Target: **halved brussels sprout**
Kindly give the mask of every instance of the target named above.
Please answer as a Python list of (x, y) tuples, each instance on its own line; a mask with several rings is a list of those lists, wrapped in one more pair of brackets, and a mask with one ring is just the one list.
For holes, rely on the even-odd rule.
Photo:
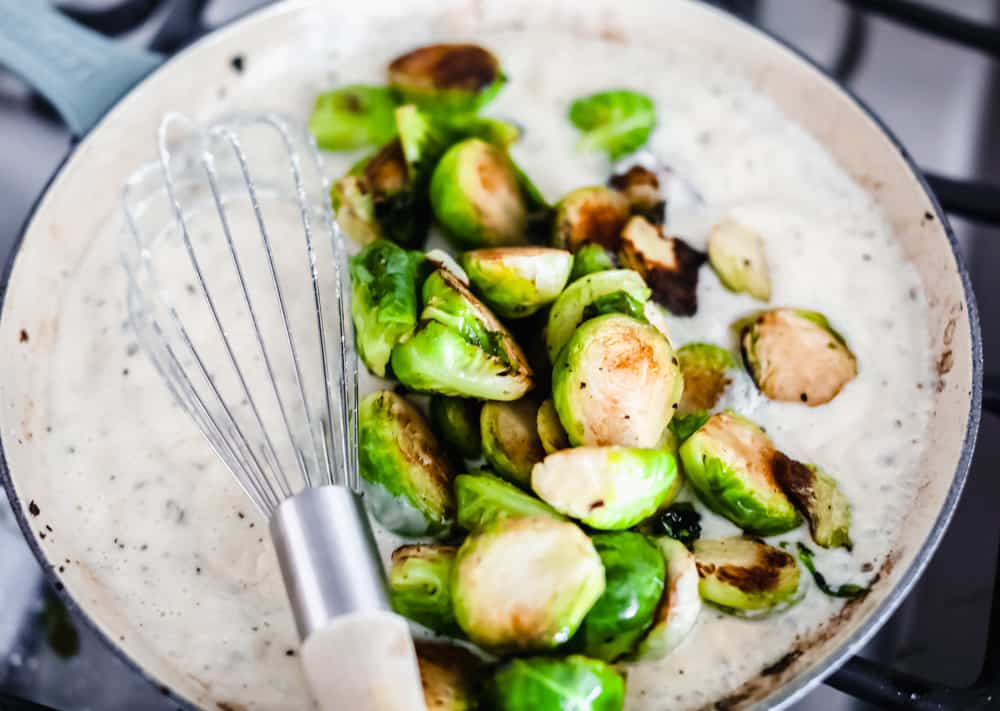
[(569, 280), (571, 282), (593, 273), (617, 269), (617, 263), (614, 253), (597, 243), (584, 244), (574, 255), (573, 265)]
[(441, 545), (407, 545), (393, 551), (387, 578), (390, 597), (393, 609), (398, 613), (440, 634), (453, 635), (460, 632), (452, 610), (451, 575), (458, 547)]
[(744, 360), (758, 388), (770, 399), (789, 402), (801, 402), (813, 407), (828, 403), (857, 373), (857, 361), (842, 336), (832, 328), (826, 318), (817, 312), (787, 308), (780, 308), (760, 313), (751, 322), (742, 325), (740, 340)]
[(431, 398), (429, 407), (430, 421), (432, 428), (441, 441), (452, 448), (464, 459), (477, 459), (481, 456), (480, 413), (480, 403), (473, 399), (435, 395)]
[(623, 193), (629, 202), (632, 214), (642, 216), (654, 225), (663, 225), (666, 215), (666, 199), (660, 185), (659, 179), (655, 172), (636, 163), (623, 172), (611, 176), (608, 183), (611, 187)]
[(553, 369), (553, 401), (572, 445), (606, 445), (617, 444), (636, 447), (657, 447), (681, 396), (683, 382), (674, 352), (666, 338), (653, 326), (619, 314), (608, 314), (584, 322), (561, 351)]
[(610, 665), (577, 654), (561, 658), (542, 657), (510, 660), (496, 672), (489, 686), (490, 707), (496, 711), (620, 711), (624, 708), (625, 684), (623, 677)]
[(309, 128), (320, 148), (328, 150), (349, 150), (371, 145), (378, 146), (392, 139), (396, 131), (394, 116), (396, 102), (391, 89), (378, 86), (348, 85), (318, 95), (308, 122)]
[(853, 547), (850, 535), (851, 508), (847, 499), (839, 489), (835, 480), (813, 465), (803, 464), (781, 454), (775, 458), (773, 468), (775, 478), (778, 484), (807, 521), (814, 541), (824, 548), (844, 547), (849, 550)]
[(675, 489), (678, 472), (675, 457), (669, 452), (657, 449), (643, 449), (613, 446), (609, 447), (579, 447), (550, 454), (533, 468), (531, 483), (535, 493), (556, 510), (599, 530), (621, 530), (629, 528), (655, 513)]
[(556, 300), (551, 308), (545, 330), (545, 338), (550, 360), (554, 362), (565, 344), (569, 341), (574, 332), (583, 320), (587, 309), (593, 302), (605, 296), (621, 291), (644, 303), (649, 297), (650, 292), (640, 275), (632, 270), (623, 269), (606, 271), (591, 274), (571, 283)]
[(638, 641), (651, 625), (664, 589), (665, 565), (664, 558), (659, 549), (644, 536), (633, 532), (594, 534), (592, 540), (604, 566), (606, 581), (605, 590), (585, 618), (574, 640), (585, 655), (607, 661), (613, 661), (633, 651)]
[(396, 58), (388, 66), (389, 83), (399, 91), (406, 101), (415, 103), (424, 108), (445, 113), (467, 113), (476, 111), (493, 99), (506, 82), (497, 58), (484, 48), (471, 44), (435, 44), (418, 48)]
[(460, 627), (473, 642), (492, 649), (548, 649), (564, 643), (575, 633), (584, 617), (604, 590), (605, 580), (602, 563), (590, 539), (573, 523), (536, 517), (504, 519), (481, 531), (471, 534), (459, 549), (452, 578), (453, 607)]
[(526, 486), (530, 484), (532, 467), (544, 458), (545, 453), (537, 431), (538, 402), (531, 399), (523, 399), (515, 402), (488, 402), (483, 405), (480, 417), (480, 427), (482, 435), (482, 453), (485, 460), (497, 474), (519, 485)]
[(709, 235), (707, 250), (710, 263), (723, 285), (734, 292), (744, 292), (761, 301), (769, 301), (771, 293), (771, 279), (763, 240), (756, 232), (733, 220), (727, 219), (716, 225)]
[(653, 298), (676, 316), (691, 316), (697, 312), (697, 289), (699, 269), (706, 259), (704, 254), (692, 248), (679, 238), (665, 236), (661, 230), (640, 216), (633, 216), (621, 233), (621, 250), (619, 255), (623, 265), (640, 273), (651, 288)]
[(376, 375), (383, 377), (393, 346), (412, 332), (417, 322), (417, 287), (418, 269), (424, 258), (417, 252), (409, 252), (386, 240), (379, 240), (369, 245), (350, 260), (349, 269), (352, 287), (351, 308), (355, 331), (358, 354), (370, 371)]
[(478, 692), (481, 686), (482, 663), (477, 657), (463, 647), (452, 645), (422, 641), (416, 641), (417, 658), (427, 711), (475, 711), (478, 707)]
[(693, 550), (700, 579), (699, 591), (702, 598), (726, 610), (749, 611), (767, 610), (794, 599), (799, 588), (800, 572), (793, 555), (757, 540), (737, 537), (696, 541)]
[(621, 193), (603, 186), (594, 186), (575, 189), (566, 195), (556, 204), (552, 242), (555, 247), (575, 252), (587, 244), (597, 244), (611, 250), (617, 250), (621, 231), (629, 217), (629, 203)]
[(488, 527), (500, 520), (514, 518), (548, 517), (558, 520), (566, 520), (560, 514), (546, 504), (515, 486), (484, 471), (478, 473), (458, 475), (455, 480), (455, 495), (457, 503), (457, 520), (461, 527), (472, 532), (478, 531)]
[(699, 590), (699, 575), (694, 555), (678, 540), (665, 537), (656, 539), (666, 564), (666, 572), (664, 590), (651, 628), (637, 649), (636, 659), (646, 661), (662, 659), (679, 646), (693, 628), (702, 606)]
[(577, 99), (570, 106), (569, 119), (582, 133), (580, 147), (585, 150), (603, 149), (613, 162), (643, 146), (656, 124), (655, 104), (648, 96), (631, 90), (618, 89), (600, 92)]
[(504, 151), (478, 138), (470, 138), (453, 145), (444, 155), (436, 166), (431, 180), (430, 197), (434, 215), (455, 245), (465, 249), (494, 246), (509, 246), (527, 243), (528, 206), (515, 167)]
[(709, 343), (690, 343), (681, 347), (677, 353), (684, 384), (684, 390), (678, 409), (679, 414), (688, 414), (713, 408), (731, 381), (730, 371), (740, 368), (735, 356), (726, 349)]
[(358, 414), (359, 439), (358, 444), (359, 470), (365, 484), (366, 499), (375, 518), (391, 531), (404, 536), (444, 535), (452, 528), (455, 505), (451, 487), (453, 473), (447, 458), (420, 412), (401, 396), (390, 390), (373, 392), (360, 402)]
[(781, 455), (761, 427), (729, 410), (712, 416), (680, 446), (679, 453), (687, 479), (707, 506), (746, 531), (763, 535), (782, 533), (798, 526), (801, 519), (775, 479), (774, 463)]
[(569, 441), (560, 421), (552, 399), (546, 399), (538, 409), (536, 426), (539, 438), (546, 454), (550, 454), (570, 447)]
[(509, 247), (475, 250), (464, 253), (461, 260), (474, 288), (481, 294), (484, 301), (500, 316), (508, 318), (520, 318), (529, 316), (556, 299), (567, 283), (573, 263), (573, 255), (563, 250), (538, 247)]

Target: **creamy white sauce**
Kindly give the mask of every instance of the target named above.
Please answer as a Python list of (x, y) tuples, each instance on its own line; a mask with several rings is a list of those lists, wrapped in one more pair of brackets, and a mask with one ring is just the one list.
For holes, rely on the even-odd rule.
[[(512, 153), (550, 200), (582, 185), (605, 183), (610, 168), (602, 154), (580, 154), (566, 112), (571, 99), (597, 90), (627, 85), (654, 98), (660, 122), (648, 146), (695, 190), (674, 188), (668, 230), (702, 249), (711, 224), (728, 215), (743, 222), (764, 236), (773, 279), (772, 304), (821, 310), (844, 335), (858, 358), (859, 374), (833, 402), (817, 408), (767, 401), (743, 378), (733, 385), (724, 402), (762, 424), (785, 453), (818, 465), (836, 477), (853, 506), (854, 552), (818, 550), (817, 564), (833, 582), (864, 582), (863, 563), (877, 568), (891, 548), (911, 496), (922, 435), (929, 421), (930, 397), (916, 385), (930, 382), (932, 369), (924, 296), (916, 271), (907, 264), (880, 211), (817, 144), (732, 69), (688, 60), (668, 49), (654, 51), (558, 34), (509, 31), (470, 37), (497, 52), (511, 81), (487, 113), (517, 120), (526, 131)], [(133, 621), (134, 634), (125, 644), (145, 644), (188, 673), (194, 687), (215, 698), (256, 708), (295, 709), (310, 706), (296, 663), (285, 651), (297, 647), (266, 528), (162, 386), (148, 362), (134, 355), (134, 337), (125, 329), (124, 284), (113, 250), (95, 250), (80, 266), (60, 319), (60, 350), (54, 362), (67, 386), (56, 391), (50, 406), (52, 471), (65, 471), (65, 514), (80, 522), (78, 549), (86, 565), (67, 574), (96, 575), (106, 583), (107, 600)], [(730, 692), (787, 653), (797, 639), (818, 630), (843, 604), (810, 587), (803, 602), (779, 617), (748, 623), (705, 608), (692, 635), (665, 661), (628, 667), (628, 709), (696, 708)], [(375, 36), (376, 47), (349, 58), (331, 59), (330, 74), (301, 80), (295, 74), (248, 76), (254, 89), (235, 96), (233, 104), (274, 108), (305, 117), (315, 92), (335, 82), (380, 82), (386, 62), (400, 51), (433, 39), (414, 26)], [(728, 324), (762, 304), (725, 290), (707, 266), (700, 273), (698, 316), (667, 319), (675, 346), (700, 340), (731, 345)], [(733, 525), (708, 513), (703, 525), (706, 537), (738, 533)], [(330, 156), (329, 175), (338, 176), (358, 156)], [(381, 531), (379, 544), (386, 555), (399, 541)], [(779, 540), (807, 538), (805, 527)], [(362, 389), (375, 388), (375, 380), (365, 375)]]

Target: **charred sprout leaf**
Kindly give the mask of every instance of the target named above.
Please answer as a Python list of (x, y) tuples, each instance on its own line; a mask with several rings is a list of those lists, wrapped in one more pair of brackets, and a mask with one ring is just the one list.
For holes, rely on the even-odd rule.
[(552, 400), (547, 398), (538, 409), (537, 418), (537, 429), (539, 438), (546, 454), (550, 454), (563, 449), (567, 449), (570, 445), (566, 433), (563, 428)]
[(385, 87), (357, 85), (349, 85), (318, 95), (309, 120), (309, 128), (321, 148), (329, 150), (347, 150), (383, 144), (390, 140), (397, 131), (393, 113), (397, 104), (391, 90)]
[(725, 220), (714, 227), (709, 237), (707, 250), (710, 263), (724, 286), (735, 292), (744, 292), (761, 301), (769, 301), (771, 293), (771, 284), (769, 268), (763, 241), (757, 233), (734, 220)]
[(782, 455), (775, 460), (774, 473), (778, 483), (792, 502), (808, 522), (813, 539), (819, 545), (825, 548), (843, 547), (850, 550), (852, 546), (849, 532), (851, 515), (850, 504), (837, 486), (836, 481), (821, 471), (814, 465), (803, 464)]
[(553, 401), (572, 445), (621, 445), (635, 447), (657, 447), (680, 398), (683, 384), (670, 343), (655, 327), (622, 314), (607, 314), (584, 322), (560, 352), (553, 368)]
[(687, 479), (707, 506), (746, 531), (762, 535), (776, 534), (793, 529), (800, 524), (799, 515), (776, 481), (774, 471), (775, 460), (784, 457), (759, 426), (735, 413), (727, 411), (713, 415), (680, 446), (679, 453)]
[(457, 551), (457, 547), (440, 545), (407, 545), (393, 551), (388, 576), (388, 586), (393, 609), (398, 613), (440, 634), (453, 635), (460, 633), (452, 609), (451, 586), (451, 575)]
[(564, 521), (564, 517), (546, 504), (515, 486), (484, 471), (479, 473), (458, 475), (455, 481), (455, 492), (458, 513), (457, 518), (459, 525), (471, 532), (482, 530), (501, 520), (515, 518), (546, 517)]
[(612, 662), (632, 651), (651, 625), (664, 589), (665, 561), (658, 547), (641, 534), (624, 531), (593, 535), (592, 540), (604, 566), (606, 581), (605, 590), (585, 618), (573, 642), (588, 656)]
[(393, 346), (412, 332), (417, 322), (417, 273), (423, 258), (418, 252), (409, 252), (386, 240), (380, 240), (371, 244), (350, 260), (349, 268), (352, 287), (351, 307), (359, 356), (372, 373), (383, 377)]
[(613, 175), (609, 180), (609, 185), (623, 194), (629, 202), (631, 213), (643, 217), (653, 225), (663, 225), (666, 217), (666, 201), (665, 194), (661, 188), (659, 179), (655, 172), (639, 165), (633, 165), (623, 172)]
[[(669, 427), (675, 438), (679, 446), (703, 425), (704, 425), (711, 415), (706, 411), (694, 411), (687, 414), (680, 414), (676, 415), (671, 419)], [(685, 379), (685, 387), (688, 386)]]
[(598, 243), (584, 244), (574, 255), (573, 266), (569, 281), (571, 282), (593, 273), (603, 271), (617, 269), (617, 262), (614, 254)]
[(626, 291), (618, 291), (597, 298), (586, 307), (583, 314), (583, 320), (586, 321), (601, 315), (616, 313), (627, 315), (641, 322), (647, 322), (645, 303), (637, 299)]
[(743, 357), (753, 379), (763, 394), (774, 400), (803, 403), (814, 407), (830, 402), (857, 373), (857, 362), (842, 336), (834, 330), (824, 316), (816, 312), (786, 308), (781, 308), (760, 313), (748, 324), (743, 325), (740, 338)]
[(694, 553), (700, 578), (699, 590), (702, 598), (727, 611), (756, 611), (769, 610), (784, 603), (792, 602), (799, 588), (800, 570), (790, 554), (757, 540), (736, 537), (716, 540), (699, 540), (694, 543)]
[(393, 60), (388, 67), (389, 82), (407, 102), (412, 102), (429, 111), (451, 114), (474, 113), (493, 99), (506, 82), (497, 58), (484, 48), (470, 44), (435, 44), (415, 49)]
[(566, 195), (555, 206), (552, 242), (554, 246), (575, 252), (588, 244), (598, 244), (612, 251), (618, 248), (621, 231), (629, 217), (629, 203), (621, 193), (603, 186), (577, 188)]
[(662, 659), (679, 646), (693, 628), (702, 606), (699, 590), (699, 577), (694, 556), (682, 543), (672, 538), (658, 538), (657, 542), (665, 560), (666, 570), (664, 590), (651, 628), (639, 645), (635, 659), (649, 661)]
[(481, 440), (479, 424), (480, 410), (480, 402), (471, 399), (436, 395), (431, 398), (429, 410), (432, 429), (445, 444), (454, 449), (463, 459), (478, 459), (481, 455)]
[(435, 217), (455, 245), (464, 249), (495, 246), (509, 246), (527, 243), (528, 206), (517, 171), (504, 151), (478, 138), (471, 138), (452, 145), (434, 168), (430, 189), (431, 203)]
[(427, 711), (475, 711), (478, 707), (478, 691), (481, 686), (482, 663), (478, 658), (464, 648), (452, 645), (422, 641), (417, 641), (416, 646), (417, 658)]
[(577, 654), (562, 658), (541, 657), (510, 660), (497, 671), (488, 687), (490, 707), (496, 711), (620, 711), (624, 708), (625, 684), (623, 677), (610, 665)]
[(704, 254), (692, 248), (679, 238), (665, 236), (659, 229), (640, 216), (630, 218), (621, 235), (621, 250), (619, 255), (622, 265), (638, 272), (651, 288), (653, 298), (676, 316), (691, 316), (697, 312), (697, 289), (699, 269), (706, 259)]
[(527, 398), (514, 402), (487, 402), (482, 407), (480, 421), (483, 457), (493, 470), (502, 477), (519, 485), (527, 487), (530, 483), (532, 467), (544, 458), (545, 453), (537, 432), (538, 402)]
[(373, 392), (359, 403), (359, 469), (365, 484), (366, 499), (375, 517), (389, 530), (405, 536), (444, 535), (451, 529), (455, 506), (451, 488), (453, 473), (444, 453), (421, 414), (401, 396), (389, 390)]
[(613, 446), (609, 447), (578, 447), (551, 454), (534, 467), (531, 480), (532, 488), (544, 501), (560, 512), (600, 530), (622, 530), (632, 527), (655, 513), (675, 491), (678, 474), (675, 457), (669, 452), (658, 449), (645, 449)]
[(604, 590), (605, 581), (602, 563), (591, 541), (574, 523), (536, 517), (505, 519), (469, 536), (459, 550), (452, 579), (453, 605), (458, 624), (472, 641), (488, 649), (507, 650), (549, 649), (564, 643), (575, 633), (584, 617)]
[(573, 263), (573, 257), (568, 251), (539, 247), (508, 247), (467, 251), (462, 257), (462, 265), (469, 276), (473, 286), (491, 308), (503, 318), (520, 318), (529, 316), (556, 299), (567, 283)]
[(684, 380), (684, 391), (679, 408), (679, 414), (687, 414), (700, 411), (711, 410), (716, 404), (731, 381), (731, 372), (739, 368), (739, 364), (735, 356), (729, 351), (721, 347), (706, 343), (689, 343), (680, 348), (677, 353)]
[(814, 552), (802, 543), (798, 541), (797, 546), (800, 561), (810, 573), (818, 588), (825, 594), (832, 597), (845, 598), (855, 598), (863, 596), (868, 591), (868, 587), (852, 584), (845, 584), (835, 587), (830, 586), (826, 580), (825, 576), (815, 568)]
[(648, 299), (650, 292), (639, 274), (631, 270), (622, 269), (598, 272), (591, 274), (569, 284), (552, 305), (545, 329), (545, 338), (550, 361), (554, 362), (561, 351), (583, 320), (587, 307), (601, 297), (623, 291), (642, 303)]
[(613, 162), (645, 145), (657, 122), (654, 102), (645, 95), (629, 90), (612, 90), (597, 93), (575, 100), (570, 106), (569, 117), (574, 126), (582, 132), (580, 147), (585, 150), (604, 150)]
[(679, 502), (673, 504), (657, 515), (655, 519), (654, 530), (689, 547), (701, 537), (701, 515), (690, 502)]

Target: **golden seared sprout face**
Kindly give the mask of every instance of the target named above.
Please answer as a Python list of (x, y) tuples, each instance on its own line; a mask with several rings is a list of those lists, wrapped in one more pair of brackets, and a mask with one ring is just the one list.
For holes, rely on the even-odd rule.
[(700, 411), (710, 410), (714, 407), (731, 381), (732, 372), (740, 367), (736, 357), (729, 351), (713, 344), (701, 343), (690, 343), (680, 348), (677, 353), (684, 384), (684, 388), (677, 414), (684, 415)]
[(787, 308), (781, 308), (762, 313), (742, 329), (740, 340), (744, 360), (757, 386), (764, 395), (771, 399), (788, 402), (800, 402), (813, 407), (825, 404), (834, 398), (857, 373), (856, 359), (841, 335), (834, 330), (824, 316), (816, 312)]
[(537, 429), (538, 402), (527, 398), (514, 402), (487, 402), (482, 407), (480, 418), (480, 427), (482, 435), (482, 454), (488, 465), (503, 478), (525, 487), (530, 485), (532, 467), (544, 458), (545, 454)]
[(476, 111), (494, 98), (505, 82), (497, 58), (489, 51), (477, 45), (453, 43), (428, 45), (411, 51), (394, 59), (388, 67), (389, 82), (405, 99), (433, 112), (463, 113)]
[(752, 612), (766, 611), (779, 605), (793, 602), (799, 589), (800, 570), (793, 556), (782, 550), (753, 539), (735, 537), (715, 540), (699, 540), (694, 543), (693, 550), (700, 579), (699, 588), (702, 598), (727, 611)]
[(478, 693), (481, 685), (482, 661), (464, 648), (448, 644), (417, 641), (416, 646), (417, 658), (427, 711), (475, 711), (478, 707)]
[(555, 300), (565, 287), (573, 267), (573, 256), (566, 250), (538, 247), (509, 247), (474, 250), (463, 253), (462, 265), (474, 288), (497, 314), (505, 318), (521, 318), (529, 316)]
[(460, 548), (452, 578), (454, 609), (459, 624), (470, 640), (487, 648), (498, 650), (548, 650), (568, 641), (604, 590), (605, 578), (601, 560), (590, 539), (574, 524), (546, 518), (517, 518), (502, 520), (482, 531), (470, 535)]
[(609, 180), (609, 186), (622, 193), (628, 200), (632, 214), (642, 216), (653, 225), (663, 225), (666, 214), (666, 197), (661, 187), (659, 179), (655, 172), (640, 165), (633, 165), (623, 172), (614, 174)]
[(621, 231), (629, 217), (629, 204), (625, 196), (617, 191), (601, 186), (595, 186), (575, 189), (563, 197), (556, 205), (556, 212), (553, 227), (553, 246), (575, 252), (587, 244), (598, 244), (610, 250), (617, 249)]
[(723, 285), (735, 292), (743, 292), (761, 301), (769, 301), (771, 294), (771, 280), (764, 242), (759, 234), (742, 224), (731, 219), (727, 219), (715, 226), (710, 233), (707, 250), (710, 263)]
[(620, 260), (623, 266), (634, 270), (642, 276), (652, 291), (652, 298), (673, 314), (679, 316), (693, 316), (697, 310), (697, 289), (699, 270), (706, 257), (679, 238), (665, 236), (660, 229), (641, 216), (634, 216), (629, 220), (621, 234)]
[(572, 445), (621, 445), (633, 447), (656, 447), (676, 409), (683, 387), (678, 361), (668, 340), (653, 326), (620, 314), (608, 314), (584, 322), (561, 351), (553, 369), (553, 400), (560, 419)]

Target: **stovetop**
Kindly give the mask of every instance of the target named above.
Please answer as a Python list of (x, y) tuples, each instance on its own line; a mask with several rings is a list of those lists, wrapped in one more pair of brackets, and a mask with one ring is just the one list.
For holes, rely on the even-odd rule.
[[(939, 176), (931, 183), (952, 213), (952, 222), (971, 272), (982, 319), (988, 382), (992, 382), (989, 356), (1000, 347), (1000, 290), (992, 289), (1000, 257), (1000, 196), (971, 190), (944, 178), (1000, 181), (1000, 53), (1000, 35), (987, 33), (985, 26), (1000, 27), (1000, 0), (924, 0), (719, 0), (715, 3), (744, 16), (801, 50), (846, 82), (892, 129), (924, 169)], [(986, 651), (1000, 536), (1000, 476), (1000, 418), (985, 414), (966, 491), (941, 546), (915, 590), (862, 654), (931, 682), (966, 688), (978, 678)], [(133, 671), (52, 594), (0, 494), (0, 691), (63, 709), (105, 711), (171, 711), (177, 707)], [(4, 262), (34, 200), (70, 148), (70, 138), (57, 119), (14, 78), (0, 70), (0, 263)], [(77, 19), (97, 23), (123, 40), (172, 52), (196, 34), (264, 2), (256, 0), (59, 0), (70, 4)], [(793, 707), (797, 711), (858, 711), (878, 708), (823, 685)], [(842, 675), (836, 685), (858, 691), (858, 678)], [(949, 10), (953, 19), (924, 15), (923, 8)], [(948, 40), (913, 28), (923, 22)], [(992, 222), (956, 217), (956, 212), (992, 218)], [(987, 401), (996, 406), (1000, 397), (987, 388)], [(897, 704), (896, 708), (929, 708), (915, 702)], [(147, 14), (137, 30), (122, 31)]]

